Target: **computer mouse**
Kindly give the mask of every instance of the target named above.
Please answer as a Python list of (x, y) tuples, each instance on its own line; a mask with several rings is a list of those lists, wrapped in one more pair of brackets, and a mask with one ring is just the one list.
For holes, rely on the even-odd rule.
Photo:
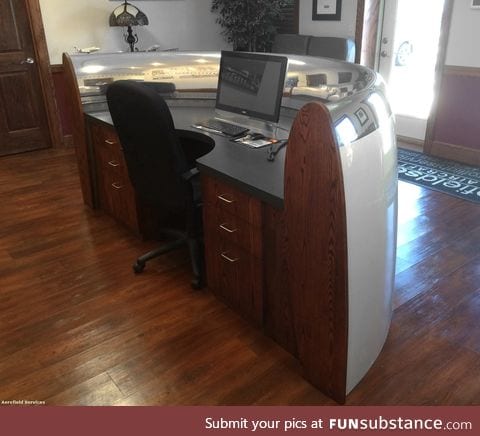
[(252, 140), (256, 140), (265, 138), (263, 134), (259, 133), (251, 133), (250, 135), (250, 139)]

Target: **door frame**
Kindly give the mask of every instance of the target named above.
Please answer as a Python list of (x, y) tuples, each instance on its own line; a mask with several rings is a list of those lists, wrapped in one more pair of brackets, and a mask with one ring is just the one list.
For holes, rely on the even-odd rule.
[(59, 113), (57, 107), (55, 95), (54, 84), (51, 72), (49, 56), (39, 2), (39, 0), (23, 0), (25, 2), (35, 53), (35, 57), (40, 79), (42, 98), (47, 118), (51, 145), (55, 147), (63, 145)]
[[(444, 7), (441, 24), (441, 31), (439, 43), (439, 49), (435, 68), (434, 85), (434, 98), (429, 116), (427, 120), (427, 124), (425, 140), (420, 142), (409, 138), (400, 138), (407, 142), (411, 142), (422, 147), (425, 153), (431, 154), (436, 118), (438, 107), (438, 98), (442, 83), (443, 73), (445, 66), (447, 48), (453, 5), (453, 0), (444, 0)], [(381, 24), (381, 12), (384, 7), (372, 8), (369, 9), (371, 16), (366, 16), (367, 9), (365, 0), (358, 0), (357, 7), (356, 32), (356, 38), (357, 51), (356, 62), (360, 64), (360, 54), (362, 50), (362, 43), (364, 32), (377, 33)], [(368, 46), (369, 53), (367, 57), (371, 59), (375, 56), (378, 51), (378, 47)], [(386, 0), (379, 0), (382, 4)]]
[(429, 117), (427, 121), (426, 135), (423, 147), (423, 151), (427, 154), (432, 154), (433, 143), (436, 120), (437, 120), (438, 102), (443, 80), (446, 58), (449, 33), (450, 33), (450, 26), (453, 8), (453, 0), (445, 0), (444, 9), (441, 22), (441, 28), (442, 30), (440, 35), (439, 48), (435, 70), (434, 89), (434, 98)]

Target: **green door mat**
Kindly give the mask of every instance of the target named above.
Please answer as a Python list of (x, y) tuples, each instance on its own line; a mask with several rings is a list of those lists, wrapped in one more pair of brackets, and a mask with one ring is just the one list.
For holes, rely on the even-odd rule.
[(463, 199), (480, 204), (480, 168), (466, 165), (443, 159), (428, 156), (419, 152), (398, 148), (398, 174), (399, 180), (411, 183), (430, 189), (436, 190)]

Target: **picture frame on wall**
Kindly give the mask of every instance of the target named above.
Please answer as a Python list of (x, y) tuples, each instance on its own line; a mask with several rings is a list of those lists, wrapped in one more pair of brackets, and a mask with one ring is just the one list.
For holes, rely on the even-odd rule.
[(313, 0), (312, 5), (312, 21), (320, 20), (341, 21), (341, 12), (342, 0)]

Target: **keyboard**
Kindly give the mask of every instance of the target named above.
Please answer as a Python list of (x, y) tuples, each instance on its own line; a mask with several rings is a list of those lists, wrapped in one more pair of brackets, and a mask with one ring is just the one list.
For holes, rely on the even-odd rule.
[(218, 119), (209, 119), (196, 124), (197, 127), (202, 128), (202, 127), (220, 132), (228, 136), (235, 137), (247, 132), (249, 129), (241, 126), (222, 121)]

